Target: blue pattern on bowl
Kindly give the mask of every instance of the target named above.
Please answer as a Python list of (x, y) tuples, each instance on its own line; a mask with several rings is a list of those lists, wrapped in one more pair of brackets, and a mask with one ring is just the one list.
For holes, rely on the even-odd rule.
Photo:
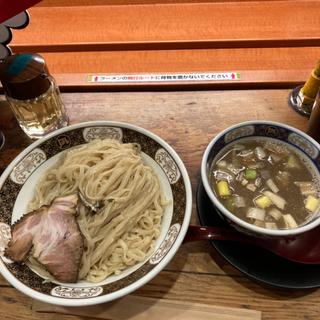
[(293, 131), (287, 128), (282, 127), (275, 125), (266, 124), (260, 123), (256, 123), (258, 124), (241, 125), (229, 131), (218, 139), (211, 149), (209, 157), (208, 165), (210, 165), (214, 157), (226, 146), (232, 142), (247, 137), (254, 136), (258, 136), (273, 138), (283, 141), (297, 148), (310, 158), (310, 159), (320, 171), (320, 157), (318, 147), (313, 143), (309, 140)]

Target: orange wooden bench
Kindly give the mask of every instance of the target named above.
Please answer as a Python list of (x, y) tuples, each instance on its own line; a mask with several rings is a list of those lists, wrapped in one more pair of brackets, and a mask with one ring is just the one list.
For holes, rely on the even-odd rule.
[[(249, 88), (253, 87), (276, 88), (292, 87), (306, 80), (311, 70), (320, 56), (320, 1), (303, 0), (271, 1), (216, 1), (175, 0), (45, 0), (30, 10), (31, 22), (27, 29), (15, 31), (12, 46), (14, 52), (34, 51), (44, 55), (52, 72), (63, 89), (76, 88), (89, 91), (92, 84), (87, 81), (89, 74), (121, 74), (187, 72), (218, 72), (235, 71), (240, 73), (240, 80), (234, 82), (228, 81), (200, 82), (200, 86), (219, 88)], [(98, 86), (116, 87), (120, 86), (101, 83)], [(166, 85), (177, 87), (177, 82)]]

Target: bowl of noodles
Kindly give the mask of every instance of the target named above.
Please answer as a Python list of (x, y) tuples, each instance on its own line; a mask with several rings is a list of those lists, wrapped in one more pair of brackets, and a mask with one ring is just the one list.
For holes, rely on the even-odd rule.
[[(184, 239), (190, 221), (192, 202), (191, 185), (185, 166), (175, 151), (163, 140), (151, 132), (130, 124), (105, 121), (95, 121), (73, 125), (58, 130), (33, 143), (14, 159), (0, 178), (0, 273), (16, 288), (31, 297), (47, 303), (68, 306), (83, 306), (107, 302), (128, 294), (148, 282), (162, 270), (173, 257)], [(76, 199), (74, 210), (66, 219), (60, 217), (63, 206), (70, 197)], [(71, 220), (71, 228), (65, 228)], [(71, 267), (72, 258), (77, 260)], [(76, 278), (69, 277), (72, 271)]]

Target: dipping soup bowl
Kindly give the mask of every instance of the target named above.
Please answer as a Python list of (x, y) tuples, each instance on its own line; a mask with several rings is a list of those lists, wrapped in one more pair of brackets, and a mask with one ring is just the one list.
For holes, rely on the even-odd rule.
[[(295, 239), (297, 236), (313, 230), (312, 234), (314, 235), (314, 229), (320, 225), (320, 217), (316, 213), (311, 221), (295, 228), (291, 229), (277, 229), (279, 230), (268, 229), (251, 224), (239, 218), (227, 209), (220, 201), (212, 189), (209, 177), (209, 173), (212, 163), (217, 160), (221, 150), (235, 141), (240, 144), (242, 139), (250, 137), (261, 138), (270, 138), (276, 141), (284, 142), (294, 147), (305, 155), (309, 161), (316, 176), (320, 181), (320, 145), (312, 138), (303, 132), (287, 125), (275, 122), (267, 121), (249, 121), (234, 125), (224, 130), (220, 133), (210, 142), (205, 151), (202, 159), (201, 168), (201, 178), (205, 189), (210, 199), (222, 218), (226, 219), (232, 227), (245, 234), (257, 237), (265, 237)], [(294, 197), (293, 193), (290, 197)], [(304, 239), (308, 238), (304, 235)]]

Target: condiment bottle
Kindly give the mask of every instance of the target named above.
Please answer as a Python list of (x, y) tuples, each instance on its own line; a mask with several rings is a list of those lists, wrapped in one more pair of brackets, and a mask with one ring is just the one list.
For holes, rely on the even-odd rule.
[(0, 63), (0, 79), (3, 86), (6, 97), (17, 119), (20, 126), (29, 137), (34, 138), (39, 138), (52, 131), (68, 124), (68, 118), (66, 114), (64, 105), (61, 99), (59, 90), (53, 77), (50, 75), (43, 57), (38, 54), (29, 53), (17, 54), (10, 56)]
[(313, 69), (309, 78), (301, 89), (299, 94), (299, 98), (301, 99), (302, 108), (311, 115), (313, 105), (315, 101), (320, 85), (320, 59), (317, 63), (316, 67)]
[(307, 133), (309, 135), (313, 138), (318, 142), (320, 143), (320, 92), (318, 92), (318, 94), (314, 103), (310, 117), (308, 124), (308, 128)]
[(314, 104), (317, 93), (320, 87), (320, 59), (316, 66), (312, 71), (308, 79), (303, 86), (299, 86), (293, 89), (293, 90), (290, 94), (289, 98), (289, 102), (292, 107), (301, 114), (305, 116), (310, 117), (311, 112)]

